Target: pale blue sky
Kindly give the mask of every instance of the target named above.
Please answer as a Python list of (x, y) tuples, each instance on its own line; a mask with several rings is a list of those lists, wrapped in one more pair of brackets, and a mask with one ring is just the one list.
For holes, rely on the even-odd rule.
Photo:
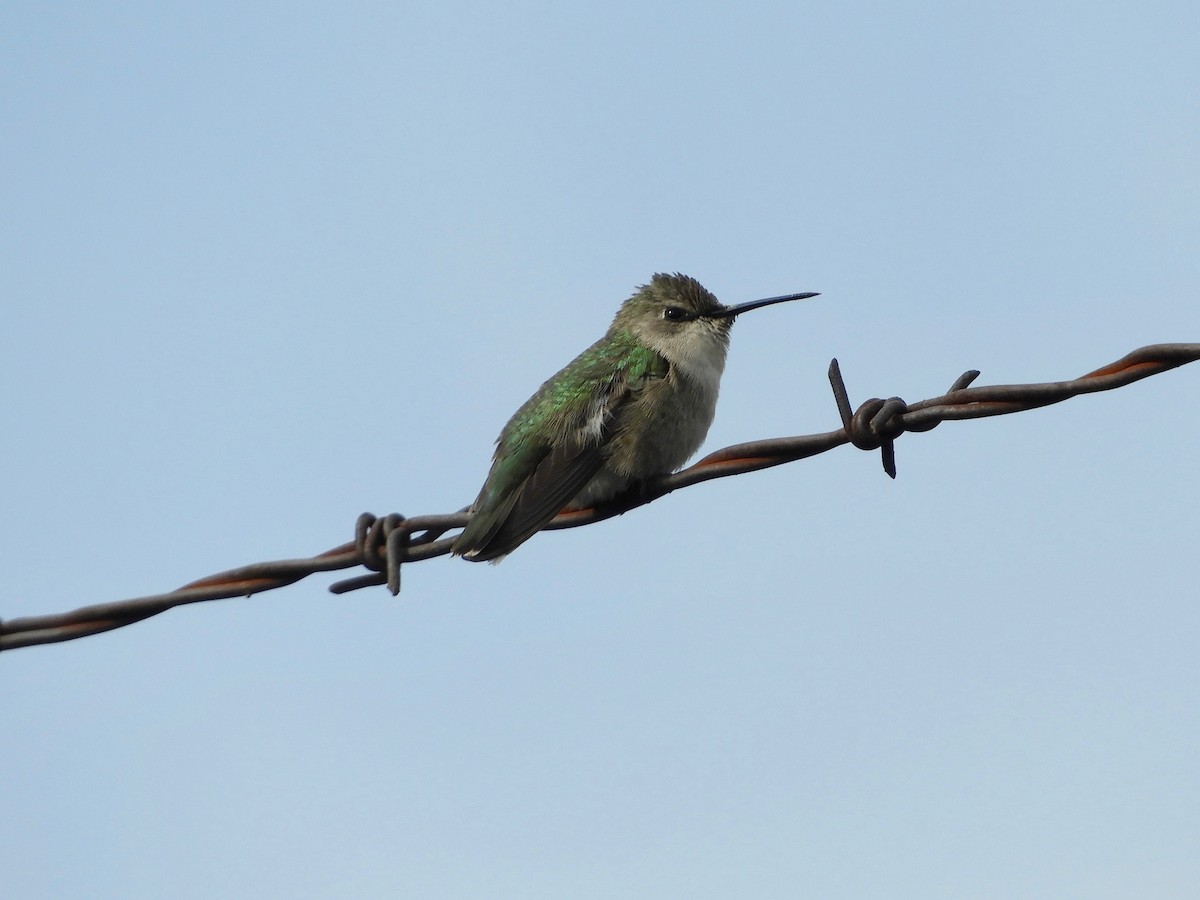
[[(7, 4), (0, 16), (2, 396), (5, 423), (4, 618), (151, 593), (242, 563), (310, 554), (347, 541), (359, 511), (451, 512), (475, 496), (503, 421), (543, 379), (603, 332), (619, 302), (657, 270), (691, 273), (729, 303), (789, 291), (821, 290), (820, 300), (765, 310), (738, 323), (709, 450), (736, 441), (837, 428), (824, 370), (836, 354), (853, 396), (932, 397), (969, 367), (990, 384), (1074, 377), (1150, 342), (1200, 340), (1200, 8), (1193, 2), (666, 4), (629, 4)], [(811, 461), (697, 487), (599, 526), (538, 536), (497, 568), (441, 559), (406, 568), (404, 594), (328, 595), (328, 576), (263, 596), (188, 607), (104, 636), (0, 655), (1, 870), (12, 898), (409, 897), (1192, 898), (1200, 894), (1200, 613), (1196, 583), (1198, 367), (1058, 407), (901, 438), (894, 484), (872, 456), (844, 448)]]

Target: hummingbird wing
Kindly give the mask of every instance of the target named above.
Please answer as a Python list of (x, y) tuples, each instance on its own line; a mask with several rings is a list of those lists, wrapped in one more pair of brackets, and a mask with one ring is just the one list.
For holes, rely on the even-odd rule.
[(574, 498), (603, 467), (608, 436), (618, 427), (625, 409), (649, 380), (665, 377), (669, 369), (666, 359), (642, 346), (621, 348), (618, 365), (598, 351), (598, 344), (549, 381), (513, 416), (501, 435), (490, 474), (475, 504), (473, 517), (454, 543), (453, 552), (471, 561), (499, 560), (545, 526)]

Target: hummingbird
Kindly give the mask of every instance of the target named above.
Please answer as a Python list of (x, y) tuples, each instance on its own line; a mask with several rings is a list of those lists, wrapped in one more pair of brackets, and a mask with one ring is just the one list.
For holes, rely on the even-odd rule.
[(814, 292), (786, 294), (726, 307), (693, 277), (658, 273), (620, 306), (606, 334), (544, 383), (513, 415), (499, 435), (489, 474), (471, 509), (471, 519), (452, 545), (452, 553), (470, 561), (497, 562), (544, 527), (563, 509), (584, 509), (611, 500), (649, 478), (675, 472), (702, 445), (713, 419), (733, 321), (738, 315), (763, 306), (818, 296)]

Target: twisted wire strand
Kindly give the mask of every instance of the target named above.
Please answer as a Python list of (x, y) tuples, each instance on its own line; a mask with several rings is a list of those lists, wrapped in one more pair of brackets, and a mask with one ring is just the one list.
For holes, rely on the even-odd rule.
[[(1059, 382), (969, 387), (979, 373), (971, 370), (955, 380), (947, 394), (908, 405), (899, 398), (867, 400), (853, 411), (836, 359), (828, 371), (843, 428), (830, 432), (752, 441), (719, 449), (679, 472), (653, 479), (628, 494), (597, 507), (561, 512), (546, 528), (555, 529), (579, 527), (619, 515), (679, 490), (708, 480), (732, 476), (801, 460), (849, 443), (863, 450), (880, 449), (885, 472), (895, 478), (894, 440), (905, 432), (927, 431), (946, 421), (1003, 415), (1054, 404), (1084, 394), (1114, 389), (1200, 359), (1200, 343), (1171, 343), (1146, 346), (1078, 378)], [(127, 626), (175, 607), (196, 602), (247, 596), (290, 585), (310, 575), (362, 566), (369, 572), (333, 584), (329, 590), (339, 593), (385, 583), (394, 595), (400, 590), (400, 565), (449, 554), (454, 539), (442, 535), (467, 523), (470, 513), (464, 511), (407, 518), (394, 513), (381, 519), (365, 512), (357, 521), (354, 540), (313, 557), (252, 564), (199, 579), (170, 592), (87, 606), (69, 612), (0, 621), (0, 651), (35, 645), (62, 642)]]

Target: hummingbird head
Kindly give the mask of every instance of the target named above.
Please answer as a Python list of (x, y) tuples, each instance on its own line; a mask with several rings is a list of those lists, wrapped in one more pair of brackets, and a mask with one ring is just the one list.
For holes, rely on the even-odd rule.
[(620, 307), (610, 330), (626, 330), (688, 373), (705, 378), (719, 378), (724, 366), (732, 322), (741, 313), (761, 306), (816, 296), (812, 292), (785, 295), (729, 306), (722, 305), (714, 295), (693, 278), (678, 273), (672, 274), (654, 274), (649, 284), (643, 285)]

